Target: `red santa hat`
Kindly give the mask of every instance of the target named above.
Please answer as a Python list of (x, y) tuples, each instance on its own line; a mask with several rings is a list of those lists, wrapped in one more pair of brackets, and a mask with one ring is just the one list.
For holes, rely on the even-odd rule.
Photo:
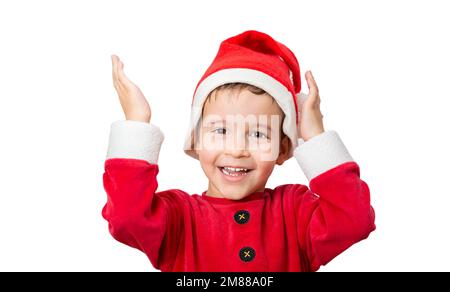
[(191, 121), (185, 141), (184, 150), (187, 154), (197, 159), (198, 157), (194, 150), (195, 131), (200, 121), (204, 102), (209, 94), (217, 87), (225, 84), (238, 82), (253, 85), (265, 91), (273, 97), (283, 111), (285, 116), (282, 127), (283, 131), (290, 139), (292, 144), (290, 155), (292, 157), (292, 150), (298, 145), (297, 128), (299, 121), (297, 99), (300, 99), (301, 81), (299, 64), (295, 56), (290, 49), (267, 34), (258, 31), (250, 30), (227, 39), (222, 42), (215, 58), (198, 83), (195, 90), (192, 102)]

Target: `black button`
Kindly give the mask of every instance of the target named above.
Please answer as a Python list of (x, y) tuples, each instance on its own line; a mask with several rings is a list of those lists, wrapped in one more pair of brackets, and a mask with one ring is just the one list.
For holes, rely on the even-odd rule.
[(254, 249), (250, 247), (245, 247), (241, 249), (239, 253), (240, 259), (245, 262), (249, 262), (253, 260), (254, 259), (256, 254)]
[(248, 222), (250, 218), (250, 213), (248, 211), (244, 210), (240, 210), (235, 213), (234, 218), (235, 222), (239, 224), (244, 224)]

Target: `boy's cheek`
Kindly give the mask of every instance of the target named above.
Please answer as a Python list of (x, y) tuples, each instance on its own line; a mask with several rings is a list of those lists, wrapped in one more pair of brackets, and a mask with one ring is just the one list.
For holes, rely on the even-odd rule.
[(274, 162), (277, 160), (279, 152), (279, 147), (278, 143), (274, 143), (273, 142), (269, 143), (260, 143), (250, 148), (252, 152), (256, 159), (262, 162), (267, 162), (269, 163)]
[(273, 171), (275, 164), (274, 162), (268, 161), (264, 162), (260, 161), (257, 166), (258, 172), (257, 178), (262, 182), (266, 183), (269, 177)]
[(225, 139), (223, 139), (219, 136), (209, 134), (205, 134), (201, 136), (201, 139), (198, 144), (200, 146), (198, 149), (206, 151), (219, 151), (224, 149), (225, 147)]
[(262, 153), (260, 157), (260, 159), (262, 162), (266, 162), (275, 163), (276, 160), (278, 156), (278, 154), (274, 152), (269, 152), (267, 153)]

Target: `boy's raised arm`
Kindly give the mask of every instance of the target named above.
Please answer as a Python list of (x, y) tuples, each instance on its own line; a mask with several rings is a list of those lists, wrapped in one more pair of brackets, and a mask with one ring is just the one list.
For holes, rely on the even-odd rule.
[(310, 190), (297, 197), (298, 230), (299, 248), (305, 252), (310, 264), (310, 268), (313, 272), (355, 243), (366, 238), (375, 228), (374, 220), (375, 216), (374, 211), (370, 204), (370, 192), (367, 184), (361, 180), (359, 166), (355, 163), (338, 135), (335, 131), (328, 131), (316, 136), (297, 147), (293, 153), (310, 183)]
[(108, 221), (109, 231), (116, 240), (143, 251), (149, 258), (155, 268), (164, 269), (165, 265), (170, 265), (174, 258), (175, 245), (177, 241), (172, 238), (180, 235), (180, 219), (173, 201), (167, 198), (168, 194), (155, 193), (158, 187), (157, 176), (159, 170), (157, 165), (160, 148), (165, 137), (157, 126), (150, 124), (150, 108), (141, 91), (125, 77), (122, 70), (123, 66), (116, 56), (113, 56), (113, 81), (127, 120), (113, 122), (111, 126), (107, 155), (104, 167), (103, 182), (107, 197), (107, 201), (102, 211), (103, 217)]
[(114, 238), (123, 243), (144, 251), (152, 261), (158, 261), (158, 253), (166, 230), (166, 212), (164, 202), (154, 195), (158, 186), (157, 179), (158, 167), (156, 163), (159, 150), (163, 137), (156, 127), (146, 123), (131, 121), (115, 121), (111, 127), (110, 138), (107, 157), (104, 166), (103, 183), (107, 196), (107, 202), (102, 210), (102, 214), (109, 224), (109, 231)]

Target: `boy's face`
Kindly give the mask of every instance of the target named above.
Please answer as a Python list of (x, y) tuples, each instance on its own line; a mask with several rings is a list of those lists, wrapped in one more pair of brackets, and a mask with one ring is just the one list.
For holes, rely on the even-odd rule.
[(281, 165), (287, 158), (290, 145), (289, 138), (281, 134), (281, 128), (283, 113), (272, 97), (266, 94), (257, 95), (245, 89), (239, 92), (231, 89), (224, 89), (215, 92), (204, 105), (202, 119), (200, 124), (199, 141), (196, 141), (196, 149), (202, 168), (209, 180), (209, 186), (206, 194), (210, 196), (235, 200), (239, 200), (252, 193), (264, 190), (266, 183), (276, 164)]

